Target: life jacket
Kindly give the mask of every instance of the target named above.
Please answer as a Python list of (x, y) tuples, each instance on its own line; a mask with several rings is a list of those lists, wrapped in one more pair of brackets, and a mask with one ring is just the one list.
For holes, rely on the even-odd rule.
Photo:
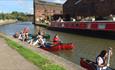
[(59, 44), (59, 38), (55, 38), (57, 37), (53, 38), (53, 43), (55, 44)]
[(23, 30), (24, 34), (25, 33), (29, 32), (29, 28), (27, 27), (26, 26)]

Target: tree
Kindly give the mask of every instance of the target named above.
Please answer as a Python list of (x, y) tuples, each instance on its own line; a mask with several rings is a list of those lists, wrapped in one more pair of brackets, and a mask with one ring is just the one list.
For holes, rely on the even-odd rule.
[(13, 11), (12, 13), (0, 13), (0, 19), (16, 19), (20, 21), (26, 21), (28, 19), (26, 15), (27, 14), (25, 14), (22, 12)]

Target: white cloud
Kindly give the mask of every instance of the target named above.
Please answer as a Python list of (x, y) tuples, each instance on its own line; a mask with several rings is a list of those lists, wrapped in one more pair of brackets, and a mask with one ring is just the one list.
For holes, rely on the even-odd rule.
[(30, 8), (30, 13), (33, 14), (34, 12), (33, 13), (33, 8)]
[(28, 10), (27, 14), (28, 13), (34, 14), (33, 13), (33, 1), (21, 0), (17, 0), (18, 5), (19, 4), (24, 8)]
[[(32, 1), (30, 2), (30, 1), (26, 1), (26, 0), (17, 0), (17, 3), (19, 3), (22, 6), (26, 8), (31, 7), (31, 5), (29, 5), (30, 3), (33, 4), (33, 2)], [(31, 3), (32, 2), (32, 3)]]
[(58, 3), (62, 3), (62, 4), (67, 0), (43, 0), (46, 1)]
[(60, 3), (64, 3), (66, 1), (62, 0), (54, 0), (54, 2)]

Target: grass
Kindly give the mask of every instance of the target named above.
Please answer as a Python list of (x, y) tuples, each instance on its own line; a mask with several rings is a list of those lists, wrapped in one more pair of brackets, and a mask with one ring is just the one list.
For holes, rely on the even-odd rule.
[(24, 47), (21, 45), (12, 40), (5, 38), (7, 39), (5, 39), (7, 43), (9, 46), (17, 51), (25, 58), (29, 61), (31, 62), (43, 70), (66, 70), (64, 68), (56, 64), (51, 63), (49, 60), (36, 52), (33, 51), (25, 47)]

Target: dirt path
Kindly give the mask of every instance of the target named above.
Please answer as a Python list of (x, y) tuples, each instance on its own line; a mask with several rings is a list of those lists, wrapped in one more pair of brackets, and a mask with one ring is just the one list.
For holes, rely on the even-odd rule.
[(0, 38), (0, 70), (41, 70), (36, 67), (36, 66), (29, 62), (25, 59), (18, 53), (7, 45), (4, 40), (5, 39)]

